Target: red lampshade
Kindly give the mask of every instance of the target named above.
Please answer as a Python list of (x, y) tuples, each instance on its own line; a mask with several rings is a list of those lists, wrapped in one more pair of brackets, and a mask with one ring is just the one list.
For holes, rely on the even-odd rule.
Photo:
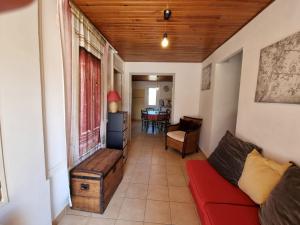
[(4, 1), (0, 1), (0, 12), (16, 9), (27, 5), (32, 2), (34, 1), (32, 0), (6, 0), (8, 1), (2, 0)]
[(121, 100), (121, 98), (117, 91), (112, 90), (114, 91), (109, 91), (107, 95), (108, 102), (116, 102)]

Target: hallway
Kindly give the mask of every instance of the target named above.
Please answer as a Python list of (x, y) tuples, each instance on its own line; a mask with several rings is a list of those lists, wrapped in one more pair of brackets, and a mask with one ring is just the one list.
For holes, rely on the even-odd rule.
[(200, 224), (193, 200), (187, 185), (187, 179), (184, 165), (186, 160), (191, 159), (204, 159), (203, 153), (198, 153), (188, 156), (184, 159), (181, 159), (181, 155), (170, 149), (165, 152), (164, 145), (164, 137), (162, 134), (158, 135), (151, 135), (140, 132), (139, 123), (133, 124), (132, 135), (133, 138), (129, 147), (129, 154), (125, 169), (123, 181), (118, 188), (108, 207), (103, 215), (72, 210), (68, 209), (63, 219), (58, 225), (163, 225), (167, 224), (178, 225), (198, 225)]

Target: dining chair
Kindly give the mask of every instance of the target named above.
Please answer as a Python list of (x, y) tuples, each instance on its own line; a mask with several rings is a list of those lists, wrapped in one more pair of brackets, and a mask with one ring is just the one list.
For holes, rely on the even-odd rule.
[(148, 112), (145, 110), (141, 110), (141, 116), (142, 124), (142, 128), (141, 126), (142, 132), (144, 129), (148, 130), (149, 124), (148, 116)]
[(170, 117), (170, 113), (166, 112), (159, 112), (157, 122), (157, 126), (159, 130), (165, 132), (167, 128), (167, 127), (169, 124)]

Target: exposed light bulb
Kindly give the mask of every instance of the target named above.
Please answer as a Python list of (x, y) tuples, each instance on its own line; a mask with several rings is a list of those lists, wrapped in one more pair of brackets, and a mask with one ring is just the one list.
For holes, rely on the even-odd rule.
[(168, 36), (167, 38), (167, 33), (164, 33), (163, 38), (161, 42), (162, 47), (164, 48), (168, 47), (169, 43)]

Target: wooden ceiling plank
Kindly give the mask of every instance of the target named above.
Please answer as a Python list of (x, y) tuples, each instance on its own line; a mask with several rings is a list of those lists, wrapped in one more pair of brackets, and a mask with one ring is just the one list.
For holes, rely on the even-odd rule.
[[(263, 9), (270, 4), (273, 0), (246, 0), (248, 1), (234, 0), (173, 0), (169, 2), (169, 7), (172, 11), (172, 18), (166, 23), (163, 19), (163, 11), (166, 7), (166, 1), (154, 0), (73, 0), (75, 4), (79, 7), (99, 30), (118, 51), (121, 57), (126, 61), (159, 61), (182, 62), (200, 62), (208, 56), (233, 35)], [(170, 46), (166, 49), (162, 49), (160, 45), (162, 35), (166, 30), (169, 34)]]

